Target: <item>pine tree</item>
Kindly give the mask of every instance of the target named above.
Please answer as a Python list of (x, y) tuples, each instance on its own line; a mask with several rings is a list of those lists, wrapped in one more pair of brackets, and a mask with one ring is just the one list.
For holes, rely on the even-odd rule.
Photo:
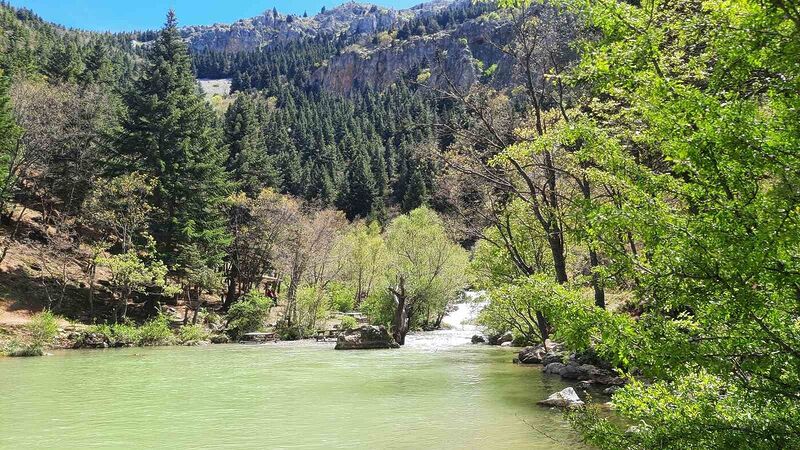
[(193, 244), (205, 251), (209, 259), (215, 259), (225, 240), (221, 203), (227, 195), (230, 187), (224, 168), (225, 158), (221, 148), (220, 136), (214, 125), (215, 117), (211, 108), (197, 90), (191, 67), (188, 50), (179, 33), (174, 12), (169, 11), (165, 25), (147, 55), (147, 63), (142, 75), (124, 96), (128, 112), (122, 123), (122, 131), (118, 142), (120, 153), (129, 157), (120, 162), (125, 171), (141, 171), (157, 181), (151, 200), (156, 213), (151, 224), (151, 230), (167, 263), (174, 262), (179, 249)]
[(424, 181), (422, 174), (419, 170), (415, 170), (406, 189), (402, 204), (402, 212), (407, 213), (426, 204), (428, 200), (427, 188)]
[(339, 200), (339, 208), (345, 211), (348, 219), (365, 218), (369, 216), (372, 211), (377, 195), (374, 178), (372, 174), (369, 159), (366, 151), (359, 147), (355, 149), (355, 153), (346, 174), (345, 181)]

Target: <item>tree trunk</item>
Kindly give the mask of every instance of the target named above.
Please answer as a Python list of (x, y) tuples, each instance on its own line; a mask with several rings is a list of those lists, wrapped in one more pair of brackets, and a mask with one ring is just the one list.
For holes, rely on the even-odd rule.
[(600, 276), (594, 269), (600, 265), (598, 254), (591, 246), (589, 251), (590, 261), (590, 265), (592, 270), (591, 279), (591, 283), (594, 289), (594, 295), (595, 305), (600, 308), (605, 309), (605, 294), (603, 284)]
[(400, 277), (398, 285), (395, 289), (389, 288), (395, 299), (396, 307), (392, 328), (392, 334), (397, 343), (404, 346), (405, 337), (408, 331), (408, 320), (407, 301), (405, 289), (405, 282), (404, 277)]
[(223, 306), (223, 310), (227, 311), (232, 304), (237, 300), (237, 288), (239, 280), (239, 271), (237, 263), (231, 263), (231, 266), (228, 279), (228, 285), (227, 294), (224, 301)]

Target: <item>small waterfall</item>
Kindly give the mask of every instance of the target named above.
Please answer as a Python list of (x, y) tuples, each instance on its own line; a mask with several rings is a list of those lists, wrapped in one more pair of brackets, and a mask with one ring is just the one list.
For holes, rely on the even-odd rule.
[(458, 303), (454, 305), (454, 309), (444, 317), (443, 324), (447, 329), (428, 332), (412, 333), (408, 335), (405, 347), (428, 351), (436, 351), (459, 345), (469, 344), (472, 336), (478, 332), (478, 327), (475, 323), (478, 313), (485, 307), (488, 302), (484, 291), (465, 291)]

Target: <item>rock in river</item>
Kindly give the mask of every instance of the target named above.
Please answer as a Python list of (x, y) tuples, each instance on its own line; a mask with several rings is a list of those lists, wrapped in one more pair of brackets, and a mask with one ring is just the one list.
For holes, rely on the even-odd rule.
[(569, 408), (583, 406), (584, 402), (580, 398), (572, 387), (567, 387), (561, 391), (553, 394), (546, 399), (538, 402), (538, 404), (546, 406), (552, 406), (565, 408)]
[(335, 349), (340, 350), (369, 349), (378, 349), (399, 348), (398, 344), (383, 326), (370, 326), (366, 325), (356, 329), (347, 331), (338, 336)]
[(473, 335), (471, 339), (471, 343), (474, 344), (485, 343), (486, 341), (484, 337), (482, 335), (476, 334), (477, 335)]

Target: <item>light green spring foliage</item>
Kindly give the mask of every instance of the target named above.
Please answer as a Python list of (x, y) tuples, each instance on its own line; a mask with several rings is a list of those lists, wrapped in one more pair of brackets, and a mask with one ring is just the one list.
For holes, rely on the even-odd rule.
[(193, 325), (185, 325), (181, 327), (178, 333), (178, 340), (185, 345), (194, 345), (208, 340), (210, 335), (206, 329), (201, 325), (195, 324)]
[(412, 319), (415, 312), (422, 312), (428, 309), (437, 311), (444, 310), (447, 306), (467, 284), (468, 255), (466, 251), (448, 237), (442, 221), (435, 212), (425, 206), (392, 220), (386, 231), (386, 240), (390, 258), (388, 269), (390, 282), (395, 282), (404, 276), (407, 299), (412, 303)]
[(239, 339), (246, 333), (258, 331), (264, 327), (264, 323), (272, 306), (272, 300), (255, 290), (253, 290), (244, 295), (241, 299), (232, 305), (228, 312), (228, 332), (233, 339)]
[[(501, 230), (496, 227), (490, 227), (484, 230), (485, 239), (480, 240), (476, 245), (470, 267), (470, 273), (474, 284), (481, 289), (488, 289), (510, 283), (517, 279), (526, 275), (514, 261), (515, 257), (536, 273), (547, 273), (552, 272), (552, 265), (549, 259), (549, 250), (544, 233), (534, 217), (530, 212), (529, 206), (520, 200), (512, 200), (502, 213), (504, 223), (509, 224), (510, 230), (506, 229)], [(511, 242), (517, 253), (513, 255), (508, 252), (506, 242)]]
[(337, 246), (340, 257), (345, 262), (343, 277), (347, 285), (353, 292), (353, 300), (356, 304), (356, 296), (362, 295), (366, 296), (376, 290), (386, 290), (386, 268), (389, 261), (386, 245), (379, 224), (375, 222), (368, 224), (361, 222), (356, 222), (340, 241)]
[(330, 294), (327, 290), (314, 286), (303, 286), (298, 289), (297, 296), (298, 323), (302, 326), (304, 332), (310, 332), (315, 330), (321, 326), (331, 313), (332, 300)]
[(569, 9), (597, 32), (596, 39), (579, 43), (582, 59), (568, 80), (589, 95), (579, 99), (581, 108), (569, 112), (571, 120), (554, 127), (539, 142), (512, 149), (517, 157), (550, 145), (570, 149), (574, 166), (611, 196), (581, 205), (584, 221), (577, 232), (598, 245), (618, 278), (633, 284), (643, 313), (637, 321), (615, 320), (617, 316), (562, 322), (555, 316), (558, 334), (579, 335), (562, 327), (588, 330), (589, 338), (626, 367), (637, 368), (654, 384), (633, 384), (614, 397), (618, 411), (637, 425), (637, 432), (626, 433), (591, 412), (575, 414), (575, 424), (600, 448), (619, 449), (800, 448), (800, 312), (797, 301), (800, 283), (800, 81), (800, 15), (793, 2), (732, 0), (646, 0), (630, 3), (607, 0), (566, 0), (551, 2)]
[(341, 321), (340, 328), (340, 329), (345, 330), (352, 330), (358, 327), (358, 323), (356, 319), (354, 317), (348, 316), (343, 316)]
[(25, 327), (27, 335), (24, 341), (14, 340), (7, 344), (3, 352), (11, 356), (19, 357), (36, 356), (43, 356), (45, 350), (51, 346), (58, 334), (58, 319), (51, 311), (46, 310), (42, 312), (37, 313)]
[(168, 318), (163, 315), (159, 315), (144, 324), (138, 328), (138, 345), (143, 346), (156, 346), (173, 344), (175, 337), (171, 329)]

